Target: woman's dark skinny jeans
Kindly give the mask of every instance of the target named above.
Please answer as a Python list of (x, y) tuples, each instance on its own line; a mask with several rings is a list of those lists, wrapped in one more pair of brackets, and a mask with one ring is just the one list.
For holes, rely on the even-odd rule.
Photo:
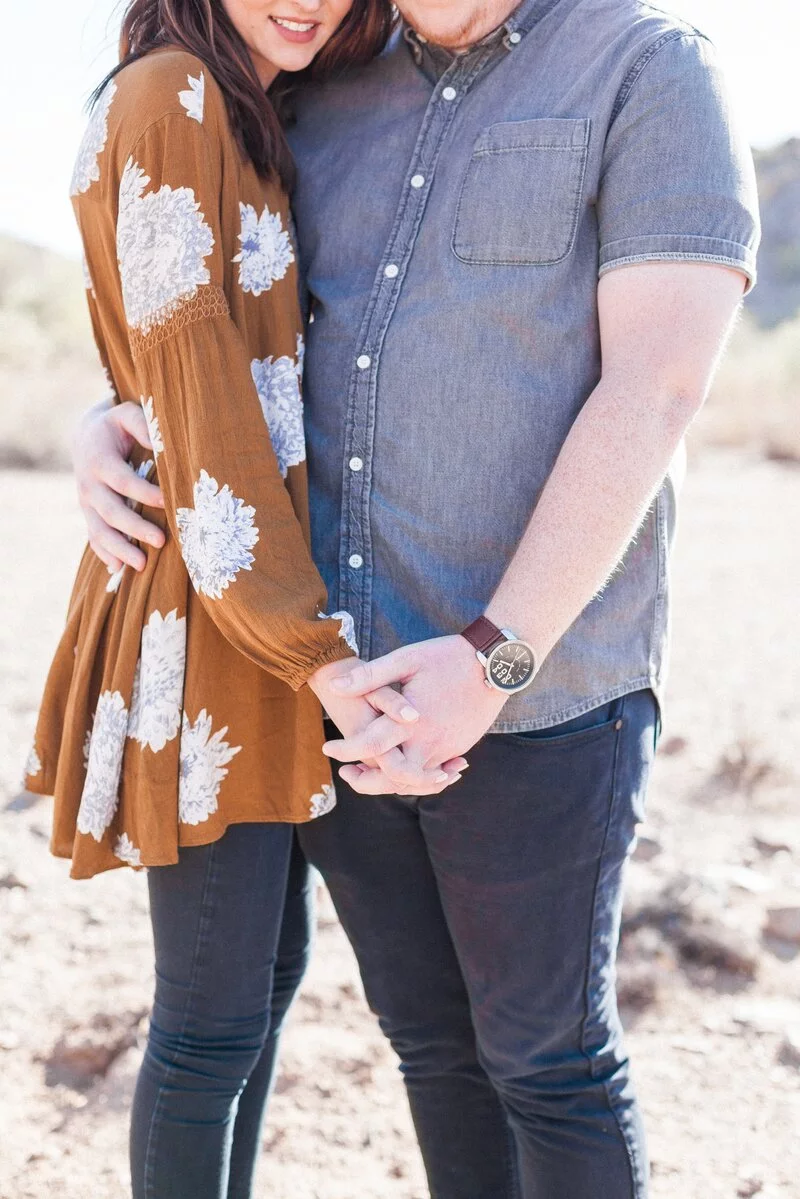
[(312, 895), (307, 866), (289, 824), (245, 824), (232, 826), (218, 842), (181, 850), (178, 865), (150, 869), (148, 878), (156, 960), (156, 988), (148, 1043), (136, 1088), (131, 1125), (131, 1166), (134, 1199), (250, 1199), (260, 1146), (263, 1117), (273, 1080), (281, 1025), (305, 971), (309, 955)]

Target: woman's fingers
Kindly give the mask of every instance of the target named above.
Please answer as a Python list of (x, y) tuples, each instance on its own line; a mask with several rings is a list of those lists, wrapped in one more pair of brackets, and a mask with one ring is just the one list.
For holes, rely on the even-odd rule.
[(130, 538), (150, 544), (155, 548), (161, 548), (165, 540), (163, 531), (155, 525), (147, 521), (127, 504), (116, 491), (102, 484), (98, 484), (94, 491), (90, 507), (107, 525)]
[(442, 764), (441, 769), (449, 774), (460, 773), (469, 768), (469, 763), (465, 757), (457, 757)]
[(121, 459), (110, 458), (99, 464), (99, 476), (100, 482), (119, 495), (125, 497), (132, 503), (158, 508), (164, 508), (163, 497), (159, 487), (138, 474), (128, 463)]
[(109, 575), (114, 575), (123, 568), (123, 564), (118, 558), (111, 554), (101, 546), (96, 547), (92, 546), (93, 551), (108, 569)]
[(339, 776), (358, 794), (368, 795), (401, 794), (419, 796), (427, 796), (439, 794), (452, 784), (460, 779), (460, 774), (448, 775), (445, 781), (429, 784), (424, 787), (413, 787), (395, 783), (380, 769), (375, 768), (361, 769), (351, 764), (340, 767)]
[(140, 548), (132, 544), (128, 539), (111, 527), (92, 509), (85, 509), (89, 543), (94, 553), (110, 568), (115, 561), (118, 565), (114, 569), (118, 569), (124, 562), (139, 572), (146, 566), (146, 555)]
[(146, 420), (142, 406), (131, 401), (126, 401), (115, 406), (109, 410), (109, 420), (136, 441), (145, 449), (152, 450), (152, 445)]
[(389, 687), (382, 687), (365, 697), (372, 707), (402, 724), (411, 724), (419, 721), (419, 713), (402, 694)]
[(402, 743), (409, 734), (408, 726), (399, 724), (388, 716), (382, 715), (374, 720), (365, 730), (348, 738), (326, 742), (322, 750), (329, 756), (341, 762), (362, 762), (376, 759)]
[(414, 794), (428, 793), (429, 788), (437, 788), (448, 783), (453, 772), (447, 772), (441, 767), (426, 769), (409, 761), (401, 749), (395, 748), (382, 756), (374, 763), (392, 782)]

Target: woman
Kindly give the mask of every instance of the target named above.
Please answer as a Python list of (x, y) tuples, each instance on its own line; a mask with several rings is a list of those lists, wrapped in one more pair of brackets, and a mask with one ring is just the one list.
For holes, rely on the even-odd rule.
[[(72, 876), (81, 879), (123, 864), (148, 867), (157, 981), (149, 1041), (134, 1101), (130, 1155), (135, 1199), (232, 1199), (249, 1195), (280, 1022), (302, 973), (308, 944), (305, 865), (293, 849), (292, 824), (322, 816), (335, 802), (315, 691), (344, 730), (367, 727), (379, 709), (400, 723), (416, 716), (393, 690), (375, 694), (368, 703), (337, 698), (327, 682), (356, 662), (351, 619), (343, 612), (324, 618), (325, 591), (309, 555), (301, 394), (303, 339), (288, 201), (293, 168), (276, 113), (265, 94), (282, 70), (324, 72), (367, 60), (381, 48), (392, 20), (388, 3), (369, 0), (134, 0), (123, 19), (121, 64), (99, 89), (71, 188), (85, 249), (86, 283), (96, 341), (118, 401), (141, 396), (152, 454), (131, 461), (142, 478), (158, 478), (166, 503), (154, 516), (167, 535), (163, 549), (149, 553), (145, 570), (108, 573), (92, 553), (84, 556), (74, 588), (67, 626), (49, 677), (27, 775), (29, 789), (56, 796), (52, 851), (72, 860)], [(278, 942), (282, 967), (272, 985)]]

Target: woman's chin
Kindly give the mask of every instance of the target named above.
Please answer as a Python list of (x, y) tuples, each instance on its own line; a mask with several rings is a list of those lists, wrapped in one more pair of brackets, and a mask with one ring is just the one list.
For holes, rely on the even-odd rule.
[(278, 72), (289, 72), (294, 73), (304, 70), (311, 64), (324, 43), (321, 38), (316, 37), (313, 42), (293, 44), (282, 38), (279, 39), (273, 35), (266, 39), (262, 50), (262, 57)]

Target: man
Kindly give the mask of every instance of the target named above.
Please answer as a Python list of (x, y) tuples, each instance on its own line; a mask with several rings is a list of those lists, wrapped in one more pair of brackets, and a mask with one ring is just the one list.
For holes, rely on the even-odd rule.
[[(646, 1151), (616, 1010), (613, 977), (624, 862), (633, 842), (655, 745), (668, 619), (668, 550), (675, 519), (676, 460), (684, 431), (701, 405), (744, 289), (753, 281), (758, 232), (752, 163), (732, 127), (712, 49), (697, 31), (632, 0), (404, 0), (402, 25), (382, 59), (352, 76), (301, 95), (292, 139), (299, 166), (296, 217), (312, 311), (305, 380), (314, 551), (336, 609), (352, 613), (365, 665), (330, 685), (365, 693), (378, 684), (400, 682), (422, 716), (409, 733), (378, 719), (360, 736), (328, 744), (344, 765), (337, 810), (300, 831), (306, 854), (322, 871), (358, 957), (369, 1001), (399, 1055), (432, 1193), (438, 1199), (643, 1199), (647, 1186)], [(108, 447), (141, 427), (128, 406), (87, 422), (77, 463), (93, 543), (105, 558), (135, 561), (140, 552), (108, 529), (95, 508), (127, 533), (150, 535), (107, 489), (143, 496)], [(469, 753), (471, 771), (439, 797), (414, 798), (422, 769)], [(292, 12), (313, 13), (317, 0), (291, 0)]]

